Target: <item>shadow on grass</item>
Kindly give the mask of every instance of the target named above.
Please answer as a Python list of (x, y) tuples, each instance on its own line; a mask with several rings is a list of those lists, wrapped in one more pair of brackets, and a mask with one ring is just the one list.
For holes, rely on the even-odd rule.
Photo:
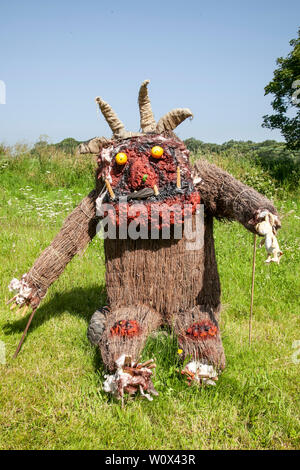
[[(106, 305), (106, 290), (105, 283), (99, 286), (85, 287), (78, 287), (62, 293), (56, 292), (49, 301), (45, 301), (37, 311), (35, 316), (31, 324), (24, 342), (28, 341), (31, 333), (48, 321), (53, 318), (58, 317), (62, 314), (67, 313), (79, 318), (83, 318), (88, 326), (90, 319), (94, 312), (101, 306)], [(176, 346), (168, 327), (165, 327), (154, 334), (150, 336), (145, 347), (145, 352), (148, 359), (154, 355), (161, 359), (162, 364), (169, 361), (170, 357), (175, 357), (178, 347), (176, 339)], [(8, 323), (2, 327), (2, 331), (8, 336), (18, 334), (21, 336), (27, 324), (30, 314), (25, 317)], [(92, 354), (94, 370), (101, 373), (106, 370), (102, 360), (99, 348), (89, 345)], [(173, 354), (170, 354), (171, 347)]]
[[(46, 322), (51, 318), (56, 317), (66, 312), (78, 317), (83, 318), (88, 322), (95, 311), (101, 306), (105, 305), (106, 297), (106, 292), (105, 285), (101, 285), (99, 286), (84, 288), (78, 287), (64, 293), (56, 293), (52, 299), (42, 305), (37, 311), (29, 329), (28, 334)], [(23, 332), (29, 319), (30, 313), (27, 316), (16, 321), (3, 326), (3, 330), (6, 335), (13, 334), (17, 332)]]
[[(105, 285), (101, 285), (87, 288), (83, 288), (79, 287), (63, 293), (56, 293), (52, 299), (42, 305), (37, 311), (26, 336), (30, 336), (30, 333), (54, 317), (57, 317), (63, 313), (67, 312), (76, 317), (84, 318), (87, 324), (95, 311), (101, 306), (105, 305), (106, 301), (106, 290)], [(23, 318), (3, 326), (2, 329), (7, 336), (18, 333), (22, 334), (27, 324), (30, 314)], [(95, 371), (104, 371), (105, 367), (102, 360), (99, 349), (93, 346), (93, 364)]]

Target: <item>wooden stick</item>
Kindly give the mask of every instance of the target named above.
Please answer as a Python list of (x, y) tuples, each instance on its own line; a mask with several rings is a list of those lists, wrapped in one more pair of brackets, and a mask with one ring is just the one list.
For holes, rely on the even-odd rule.
[(157, 367), (156, 363), (153, 363), (149, 365), (148, 368), (149, 369), (156, 368)]
[(154, 361), (154, 359), (149, 359), (151, 360), (148, 360), (143, 363), (141, 363), (137, 365), (137, 369), (139, 369), (143, 367), (147, 367), (148, 365), (153, 363)]
[(180, 189), (181, 189), (181, 177), (180, 172), (180, 168), (178, 165), (177, 170), (177, 188)]
[(6, 305), (8, 305), (13, 302), (16, 298), (18, 294), (16, 295), (6, 302)]
[(14, 360), (17, 356), (21, 348), (28, 330), (32, 321), (33, 318), (37, 310), (38, 309), (34, 309), (30, 316), (29, 320), (28, 321), (25, 329), (23, 333), (22, 337), (16, 350), (14, 354), (13, 358)]
[(250, 312), (249, 323), (249, 346), (251, 346), (252, 336), (252, 327), (253, 309), (254, 289), (255, 273), (255, 269), (256, 249), (256, 234), (254, 234), (254, 240), (253, 255), (252, 274), (251, 296)]
[(105, 184), (107, 189), (109, 193), (111, 198), (114, 199), (115, 199), (115, 195), (111, 186), (110, 181), (109, 183), (108, 179), (105, 179)]
[(155, 196), (158, 196), (159, 194), (158, 188), (157, 185), (154, 185), (153, 188)]
[(21, 317), (24, 317), (26, 314), (29, 308), (29, 305), (25, 305), (25, 306), (21, 314)]
[(190, 376), (192, 378), (196, 377), (195, 376), (195, 374), (187, 369), (185, 369), (181, 371), (181, 374), (184, 375)]

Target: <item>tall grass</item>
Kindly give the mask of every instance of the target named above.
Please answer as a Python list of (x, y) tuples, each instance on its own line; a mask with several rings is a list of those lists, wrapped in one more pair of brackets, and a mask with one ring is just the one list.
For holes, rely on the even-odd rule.
[(18, 277), (28, 270), (38, 255), (49, 243), (60, 227), (65, 217), (93, 186), (95, 162), (92, 157), (69, 155), (58, 149), (45, 147), (34, 152), (24, 147), (13, 152), (9, 149), (2, 149), (0, 160), (1, 197), (0, 214), (0, 269), (1, 273), (0, 336), (6, 347), (6, 364), (0, 364), (0, 449), (219, 449), (299, 449), (299, 356), (294, 342), (299, 340), (299, 191), (292, 185), (280, 182), (258, 162), (234, 149), (222, 152), (199, 152), (194, 158), (205, 157), (274, 199), (282, 217), (282, 228), (279, 234), (279, 241), (284, 253), (280, 266), (264, 264), (265, 254), (261, 249), (257, 255), (252, 348), (248, 344), (248, 323), (251, 277), (252, 235), (236, 223), (215, 223), (216, 250), (222, 285), (223, 307), (221, 329), (228, 364), (216, 387), (208, 388), (188, 387), (177, 371), (180, 367), (177, 339), (163, 329), (149, 339), (143, 353), (144, 358), (155, 357), (158, 365), (154, 383), (160, 394), (151, 404), (140, 398), (127, 401), (125, 408), (102, 391), (104, 369), (98, 351), (89, 344), (86, 335), (87, 324), (95, 309), (105, 302), (104, 260), (103, 243), (95, 238), (85, 253), (73, 260), (58, 281), (51, 287), (34, 320), (21, 353), (15, 362), (11, 358), (28, 318), (18, 318), (4, 303), (8, 296), (7, 285), (12, 277)]

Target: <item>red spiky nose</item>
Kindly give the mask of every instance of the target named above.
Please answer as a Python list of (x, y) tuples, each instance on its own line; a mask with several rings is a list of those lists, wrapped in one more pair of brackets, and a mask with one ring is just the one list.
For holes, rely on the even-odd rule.
[(158, 186), (158, 177), (153, 169), (149, 163), (148, 159), (146, 158), (140, 158), (135, 161), (131, 164), (128, 183), (131, 188), (135, 190), (145, 187), (149, 187), (153, 188), (154, 184)]

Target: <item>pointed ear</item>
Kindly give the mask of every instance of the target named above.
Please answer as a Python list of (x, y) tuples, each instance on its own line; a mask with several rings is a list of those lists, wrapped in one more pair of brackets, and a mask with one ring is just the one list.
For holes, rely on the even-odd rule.
[(77, 154), (89, 154), (87, 153), (94, 154), (99, 154), (102, 148), (111, 144), (112, 144), (112, 141), (103, 137), (96, 137), (92, 139), (91, 139), (80, 144), (79, 145), (77, 149)]

